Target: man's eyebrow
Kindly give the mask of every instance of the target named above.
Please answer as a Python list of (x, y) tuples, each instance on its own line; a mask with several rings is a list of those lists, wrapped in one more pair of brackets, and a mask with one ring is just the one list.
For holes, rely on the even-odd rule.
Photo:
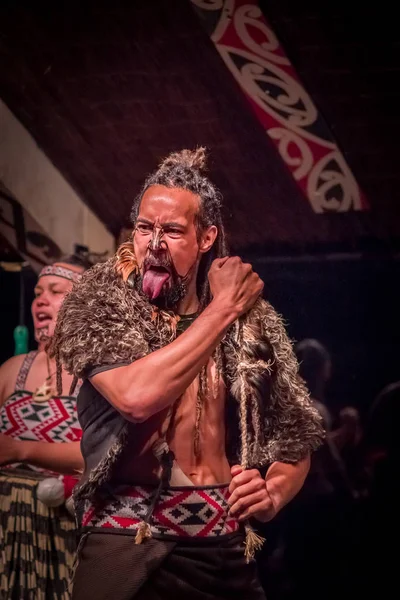
[(165, 228), (170, 227), (174, 227), (182, 229), (184, 229), (184, 225), (180, 223), (176, 222), (167, 222), (161, 225), (163, 226), (161, 227)]
[[(176, 222), (165, 222), (167, 223), (162, 223), (161, 226), (163, 228), (174, 227), (182, 229), (186, 228), (183, 224)], [(154, 224), (153, 222), (147, 219), (142, 217), (138, 217), (136, 222), (138, 223), (139, 222), (153, 226)]]

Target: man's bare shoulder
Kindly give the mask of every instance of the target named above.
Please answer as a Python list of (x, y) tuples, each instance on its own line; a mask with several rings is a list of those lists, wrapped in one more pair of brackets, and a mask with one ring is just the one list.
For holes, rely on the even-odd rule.
[(5, 362), (0, 366), (0, 406), (4, 403), (10, 394), (14, 391), (16, 379), (19, 371), (26, 356), (26, 354), (21, 354), (12, 357)]

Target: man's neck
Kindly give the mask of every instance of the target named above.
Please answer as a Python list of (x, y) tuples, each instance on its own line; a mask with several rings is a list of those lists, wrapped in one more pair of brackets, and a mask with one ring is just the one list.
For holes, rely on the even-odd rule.
[(180, 315), (193, 314), (198, 311), (199, 305), (199, 300), (197, 294), (197, 278), (198, 264), (192, 278), (188, 284), (187, 292), (184, 298), (178, 303), (176, 312)]
[(177, 313), (180, 315), (191, 314), (195, 313), (198, 309), (199, 305), (199, 301), (196, 293), (192, 294), (187, 294), (179, 303), (177, 307)]

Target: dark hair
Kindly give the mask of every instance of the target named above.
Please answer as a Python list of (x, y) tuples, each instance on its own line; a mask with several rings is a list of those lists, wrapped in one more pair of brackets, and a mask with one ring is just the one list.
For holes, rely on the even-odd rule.
[(308, 339), (304, 339), (295, 346), (295, 351), (299, 364), (299, 373), (306, 383), (313, 397), (317, 396), (319, 384), (325, 365), (331, 360), (328, 350), (318, 340), (310, 338)]
[(172, 153), (163, 160), (158, 169), (147, 178), (140, 192), (134, 201), (131, 213), (131, 220), (135, 224), (139, 211), (140, 203), (145, 192), (151, 185), (160, 185), (171, 188), (180, 188), (191, 192), (200, 198), (200, 208), (196, 218), (196, 224), (199, 234), (206, 228), (215, 225), (218, 230), (218, 235), (211, 249), (202, 257), (199, 267), (197, 282), (197, 291), (200, 303), (200, 311), (211, 301), (211, 297), (207, 275), (212, 262), (216, 258), (225, 257), (228, 253), (225, 232), (223, 224), (221, 211), (222, 205), (222, 196), (214, 184), (203, 174), (206, 167), (206, 153), (205, 148), (201, 147), (193, 151), (188, 150)]
[(81, 267), (84, 271), (92, 267), (94, 264), (90, 259), (89, 251), (84, 247), (76, 247), (74, 253), (64, 256), (52, 262), (54, 263), (62, 263), (73, 266)]
[(378, 395), (374, 401), (369, 411), (367, 421), (365, 435), (365, 439), (368, 446), (384, 448), (399, 455), (399, 451), (397, 425), (400, 415), (400, 380), (386, 386)]

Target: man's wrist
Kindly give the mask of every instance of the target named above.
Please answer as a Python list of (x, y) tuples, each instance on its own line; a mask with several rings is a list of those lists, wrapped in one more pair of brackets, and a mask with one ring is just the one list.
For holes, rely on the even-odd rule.
[(299, 491), (303, 485), (309, 469), (310, 459), (308, 454), (305, 458), (296, 463), (283, 463), (278, 461), (271, 464), (266, 474), (265, 479), (268, 492), (277, 510), (281, 510)]
[(210, 313), (214, 313), (217, 314), (222, 323), (228, 328), (239, 316), (239, 311), (232, 307), (227, 306), (224, 302), (214, 298), (209, 305), (206, 310), (208, 309)]
[(279, 512), (282, 507), (286, 504), (283, 498), (283, 491), (282, 486), (279, 481), (277, 483), (276, 478), (272, 477), (271, 479), (266, 478), (265, 481), (266, 489), (269, 496), (276, 512)]

